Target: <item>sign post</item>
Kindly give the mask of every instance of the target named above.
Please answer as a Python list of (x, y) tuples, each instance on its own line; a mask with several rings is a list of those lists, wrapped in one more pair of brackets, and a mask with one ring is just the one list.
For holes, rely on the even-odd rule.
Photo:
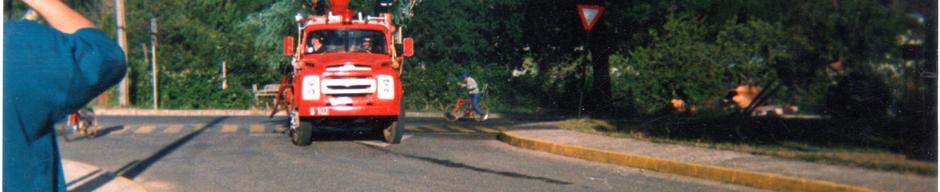
[[(583, 27), (586, 33), (585, 45), (581, 50), (587, 50), (588, 54), (586, 55), (590, 55), (590, 33), (593, 28), (603, 13), (605, 9), (603, 6), (598, 5), (594, 5), (578, 4), (577, 7), (580, 19), (581, 19)], [(582, 111), (584, 110), (583, 103), (584, 90), (586, 86), (586, 78), (587, 74), (582, 63), (580, 72), (582, 76), (582, 86), (579, 90), (578, 117), (581, 118)]]

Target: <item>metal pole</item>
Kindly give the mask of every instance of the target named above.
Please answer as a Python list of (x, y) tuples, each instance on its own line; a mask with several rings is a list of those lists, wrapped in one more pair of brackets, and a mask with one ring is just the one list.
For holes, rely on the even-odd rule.
[(156, 46), (157, 48), (157, 26), (156, 19), (152, 17), (151, 20), (151, 41), (152, 39), (151, 46), (152, 75), (153, 89), (153, 109), (154, 111), (158, 110), (158, 75), (157, 77), (158, 71), (158, 64), (156, 54), (157, 56)]
[(143, 57), (145, 61), (144, 65), (151, 64), (150, 60), (150, 56), (149, 56), (147, 47), (146, 43), (141, 43), (141, 47), (143, 51)]
[[(127, 52), (126, 27), (124, 3), (125, 0), (114, 0), (115, 8), (116, 30), (117, 38), (119, 45), (124, 53), (125, 61), (127, 57)], [(127, 78), (130, 70), (128, 69), (128, 73), (125, 73), (122, 79), (119, 84), (119, 105), (123, 107), (128, 105), (129, 101), (129, 87)]]
[(587, 76), (586, 67), (584, 63), (588, 59), (588, 55), (592, 57), (590, 54), (590, 31), (586, 31), (586, 39), (584, 47), (582, 48), (582, 52), (585, 56), (583, 58), (584, 60), (579, 67), (581, 75), (581, 84), (579, 90), (579, 99), (577, 117), (580, 118), (582, 117), (582, 111), (584, 110), (583, 101), (585, 85), (587, 81)]
[(223, 90), (225, 90), (227, 87), (227, 70), (226, 72), (227, 65), (227, 61), (225, 60), (223, 60), (222, 65), (222, 85), (221, 85)]

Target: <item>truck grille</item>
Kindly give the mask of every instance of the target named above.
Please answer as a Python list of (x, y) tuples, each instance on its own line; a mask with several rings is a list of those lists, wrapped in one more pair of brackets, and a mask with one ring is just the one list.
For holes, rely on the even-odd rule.
[(371, 71), (372, 69), (373, 68), (369, 65), (357, 64), (345, 64), (341, 65), (337, 65), (327, 66), (326, 69), (328, 71)]
[(327, 95), (337, 95), (360, 94), (371, 94), (375, 92), (376, 88), (376, 81), (372, 78), (348, 78), (344, 79), (326, 79), (322, 80), (322, 84), (323, 88), (322, 92)]

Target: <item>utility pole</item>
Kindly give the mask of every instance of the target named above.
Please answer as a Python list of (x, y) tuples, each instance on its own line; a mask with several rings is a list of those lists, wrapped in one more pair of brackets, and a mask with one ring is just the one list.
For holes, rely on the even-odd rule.
[(150, 56), (149, 56), (147, 47), (146, 43), (141, 43), (141, 47), (143, 51), (143, 57), (145, 61), (144, 65), (151, 64), (150, 60)]
[(227, 87), (227, 60), (223, 60), (222, 65), (222, 84), (221, 86), (224, 91)]
[[(124, 3), (125, 0), (114, 0), (115, 7), (116, 31), (118, 43), (124, 53), (125, 60), (127, 60), (127, 52), (126, 27)], [(119, 84), (119, 105), (123, 107), (128, 105), (129, 101), (129, 87), (127, 78), (129, 73), (125, 73), (122, 79)], [(129, 68), (127, 71), (130, 72)]]
[(156, 20), (153, 16), (151, 19), (151, 46), (152, 78), (153, 100), (153, 109), (154, 111), (158, 110), (158, 75), (157, 77), (158, 72), (157, 57), (156, 58), (157, 53), (156, 49), (157, 45), (157, 25)]

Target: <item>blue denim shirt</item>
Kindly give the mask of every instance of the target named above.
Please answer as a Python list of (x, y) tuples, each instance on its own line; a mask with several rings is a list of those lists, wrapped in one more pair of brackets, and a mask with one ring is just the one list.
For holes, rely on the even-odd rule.
[(95, 97), (122, 79), (126, 71), (124, 54), (118, 45), (107, 37), (102, 31), (92, 28), (81, 29), (73, 34), (65, 34), (48, 26), (29, 21), (4, 21), (3, 63), (3, 191), (62, 191), (66, 189), (60, 155), (56, 142), (53, 124), (82, 107)]

